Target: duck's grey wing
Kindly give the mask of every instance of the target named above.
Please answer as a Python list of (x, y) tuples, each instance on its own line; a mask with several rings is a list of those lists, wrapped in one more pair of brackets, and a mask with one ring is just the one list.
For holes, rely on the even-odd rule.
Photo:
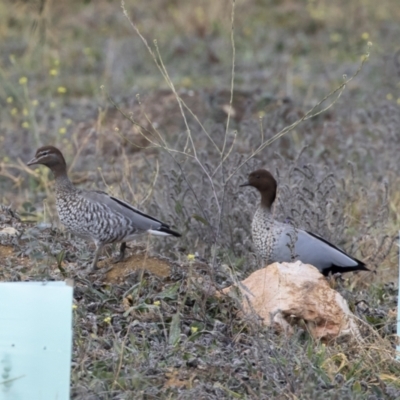
[(171, 235), (179, 237), (182, 235), (170, 229), (168, 225), (151, 216), (147, 215), (126, 202), (109, 195), (107, 193), (100, 191), (82, 191), (82, 195), (88, 200), (108, 208), (111, 212), (120, 214), (126, 218), (140, 231), (149, 231), (155, 234), (160, 234)]
[(296, 230), (297, 234), (297, 239), (295, 249), (299, 259), (304, 263), (308, 263), (317, 267), (324, 275), (328, 275), (331, 272), (346, 272), (360, 270), (368, 270), (364, 263), (348, 255), (344, 251), (322, 238), (309, 232), (301, 230)]

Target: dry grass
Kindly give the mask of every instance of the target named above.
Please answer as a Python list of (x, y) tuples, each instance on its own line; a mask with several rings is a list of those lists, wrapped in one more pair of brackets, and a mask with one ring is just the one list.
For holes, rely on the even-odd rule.
[[(397, 276), (397, 250), (392, 244), (397, 231), (400, 200), (397, 169), (400, 117), (398, 47), (400, 9), (396, 0), (372, 1), (236, 1), (233, 19), (230, 1), (201, 0), (196, 6), (183, 1), (153, 0), (144, 2), (126, 2), (127, 20), (118, 3), (105, 1), (7, 2), (0, 3), (0, 121), (0, 203), (10, 204), (21, 214), (22, 223), (3, 209), (0, 224), (15, 226), (21, 234), (19, 239), (0, 238), (1, 280), (76, 279), (72, 397), (76, 399), (169, 398), (325, 398), (350, 399), (399, 398), (399, 368), (393, 357), (397, 292), (392, 283)], [(325, 236), (377, 270), (364, 279), (350, 275), (335, 283), (364, 327), (362, 344), (337, 343), (327, 347), (312, 341), (304, 331), (289, 340), (239, 318), (235, 302), (214, 297), (214, 290), (244, 277), (258, 266), (252, 254), (249, 224), (257, 194), (238, 190), (238, 185), (255, 166), (269, 168), (278, 178), (280, 186), (276, 215)], [(25, 166), (39, 144), (55, 144), (66, 154), (72, 180), (81, 187), (105, 189), (175, 225), (184, 235), (181, 241), (145, 240), (144, 247), (132, 250), (132, 257), (105, 276), (89, 276), (82, 271), (92, 255), (92, 250), (59, 228), (54, 210), (53, 182), (46, 168), (30, 169)], [(331, 109), (306, 121), (307, 111), (356, 72), (370, 40), (372, 53), (358, 76), (349, 83)], [(109, 247), (101, 264), (107, 267), (114, 248)], [(290, 126), (292, 130), (273, 142), (268, 141)], [(314, 113), (329, 105), (337, 97), (330, 97)], [(188, 262), (187, 255), (198, 253), (196, 260)], [(39, 220), (52, 224), (35, 226)], [(138, 32), (148, 41), (145, 47)]]

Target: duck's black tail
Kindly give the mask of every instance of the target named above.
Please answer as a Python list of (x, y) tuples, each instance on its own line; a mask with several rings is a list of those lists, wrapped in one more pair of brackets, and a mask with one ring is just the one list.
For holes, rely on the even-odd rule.
[(150, 233), (154, 235), (165, 236), (170, 236), (181, 237), (181, 234), (169, 228), (169, 226), (163, 224), (160, 228), (156, 229), (153, 229), (149, 230)]
[(322, 271), (323, 275), (327, 276), (331, 273), (333, 274), (337, 273), (341, 273), (359, 271), (371, 271), (366, 267), (365, 263), (362, 262), (354, 258), (352, 258), (356, 263), (357, 261), (357, 265), (353, 266), (341, 266), (333, 265), (329, 268), (327, 268)]

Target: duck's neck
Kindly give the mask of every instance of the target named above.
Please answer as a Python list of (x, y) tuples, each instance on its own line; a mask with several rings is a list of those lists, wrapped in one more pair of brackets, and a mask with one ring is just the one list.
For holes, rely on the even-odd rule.
[(58, 193), (63, 192), (67, 192), (76, 191), (76, 188), (70, 180), (67, 174), (66, 170), (60, 169), (53, 169), (52, 171), (54, 175), (55, 179), (55, 184), (56, 192)]
[(264, 210), (265, 211), (270, 213), (272, 208), (272, 205), (275, 199), (275, 193), (273, 193), (265, 191), (266, 192), (259, 192), (261, 193), (261, 197), (260, 208)]

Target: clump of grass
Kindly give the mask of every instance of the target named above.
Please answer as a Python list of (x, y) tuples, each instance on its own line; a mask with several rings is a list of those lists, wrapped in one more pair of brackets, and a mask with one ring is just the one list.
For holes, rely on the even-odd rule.
[[(94, 3), (68, 2), (46, 3), (45, 17), (41, 14), (39, 27), (28, 41), (32, 20), (22, 4), (1, 11), (3, 41), (0, 92), (2, 128), (0, 135), (0, 201), (17, 207), (23, 221), (10, 220), (9, 213), (0, 221), (18, 225), (23, 235), (17, 240), (2, 239), (2, 245), (14, 246), (17, 257), (8, 255), (0, 279), (11, 280), (75, 278), (75, 325), (72, 383), (73, 398), (241, 398), (271, 398), (293, 396), (305, 398), (399, 398), (398, 365), (394, 360), (396, 291), (388, 283), (397, 272), (397, 256), (391, 247), (397, 231), (399, 201), (397, 167), (399, 113), (395, 88), (398, 76), (391, 56), (382, 62), (381, 54), (394, 52), (388, 46), (398, 37), (397, 3), (387, 0), (378, 8), (371, 2), (362, 2), (361, 11), (351, 2), (298, 4), (269, 2), (268, 7), (256, 1), (235, 4), (236, 13), (227, 17), (225, 3), (207, 2), (196, 7), (178, 2), (161, 8), (158, 2), (134, 3), (134, 22), (143, 38), (162, 38), (146, 47), (140, 40), (132, 40), (131, 26), (111, 2), (95, 2), (102, 17), (97, 16)], [(281, 185), (276, 211), (278, 217), (320, 234), (364, 260), (378, 272), (361, 281), (354, 275), (335, 282), (362, 324), (363, 343), (336, 343), (326, 347), (311, 340), (306, 332), (298, 331), (293, 338), (282, 337), (241, 317), (235, 301), (215, 296), (215, 291), (259, 268), (251, 251), (250, 220), (258, 199), (254, 191), (240, 192), (238, 186), (256, 166), (274, 171)], [(176, 245), (152, 240), (145, 252), (170, 256), (172, 272), (167, 280), (144, 272), (138, 272), (113, 285), (83, 277), (80, 268), (91, 255), (86, 245), (52, 225), (34, 224), (32, 220), (56, 221), (52, 197), (52, 180), (46, 169), (32, 170), (24, 166), (39, 142), (59, 145), (67, 158), (73, 182), (85, 187), (105, 189), (176, 225), (185, 236)], [(357, 78), (344, 91), (342, 72), (350, 77), (356, 72), (368, 41), (374, 42), (374, 53)], [(306, 112), (337, 87), (333, 108), (310, 119)], [(146, 93), (153, 86), (171, 89)], [(324, 102), (312, 114), (326, 107)], [(174, 20), (180, 29), (171, 29)]]

